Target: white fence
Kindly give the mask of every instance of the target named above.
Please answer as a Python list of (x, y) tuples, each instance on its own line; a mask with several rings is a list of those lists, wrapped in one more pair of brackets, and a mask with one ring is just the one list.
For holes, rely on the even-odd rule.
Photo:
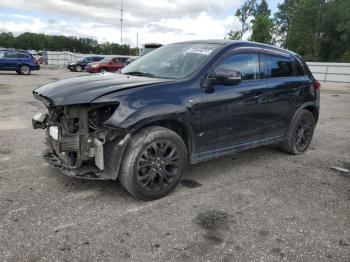
[(315, 78), (320, 81), (329, 82), (335, 82), (350, 83), (350, 63), (338, 63), (318, 62), (308, 62), (307, 64), (309, 67)]

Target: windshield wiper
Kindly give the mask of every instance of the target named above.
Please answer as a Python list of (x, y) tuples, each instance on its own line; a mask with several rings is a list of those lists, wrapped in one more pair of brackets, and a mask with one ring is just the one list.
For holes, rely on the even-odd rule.
[(124, 75), (128, 75), (139, 76), (154, 77), (157, 77), (153, 74), (144, 72), (136, 71), (132, 71), (124, 73)]

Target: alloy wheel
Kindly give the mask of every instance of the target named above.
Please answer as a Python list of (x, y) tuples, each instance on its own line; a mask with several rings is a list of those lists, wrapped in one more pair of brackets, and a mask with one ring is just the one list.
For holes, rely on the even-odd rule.
[(295, 134), (295, 145), (297, 150), (299, 151), (303, 151), (307, 148), (311, 141), (313, 129), (312, 122), (305, 114), (299, 121), (296, 127)]
[(22, 65), (20, 70), (21, 74), (26, 75), (28, 75), (30, 72), (30, 67), (26, 65)]
[(167, 187), (172, 184), (172, 183), (179, 174), (180, 164), (179, 152), (175, 144), (170, 141), (166, 140), (162, 140), (154, 142), (145, 149), (144, 149), (138, 162), (137, 171), (137, 180), (140, 186), (147, 191), (155, 192), (163, 189)]

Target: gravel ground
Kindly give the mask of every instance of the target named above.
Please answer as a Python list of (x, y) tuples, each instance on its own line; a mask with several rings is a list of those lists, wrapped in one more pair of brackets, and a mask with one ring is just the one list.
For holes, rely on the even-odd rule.
[(186, 172), (185, 179), (170, 196), (151, 202), (144, 202), (133, 199), (116, 181), (85, 181), (67, 177), (45, 164), (41, 157), (45, 132), (31, 129), (31, 116), (43, 109), (39, 101), (34, 100), (31, 94), (32, 90), (40, 85), (67, 77), (82, 74), (68, 72), (64, 70), (43, 70), (28, 76), (19, 76), (14, 73), (0, 72), (0, 261), (311, 261), (350, 261), (350, 175), (331, 169), (330, 165), (350, 168), (350, 85), (324, 83), (322, 87), (320, 119), (309, 151), (305, 155), (293, 156), (283, 153), (275, 146), (271, 146), (250, 150), (228, 157), (192, 166)]

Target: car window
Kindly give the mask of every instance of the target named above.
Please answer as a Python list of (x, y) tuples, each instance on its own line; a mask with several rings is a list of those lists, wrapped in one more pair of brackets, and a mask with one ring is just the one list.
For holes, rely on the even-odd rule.
[(0, 51), (0, 58), (4, 58), (5, 54), (5, 52), (4, 51)]
[(182, 79), (187, 77), (200, 68), (212, 57), (214, 51), (223, 46), (221, 44), (211, 43), (178, 43), (164, 46), (157, 49), (144, 56), (143, 56), (131, 63), (122, 70), (122, 74), (130, 74), (140, 72), (152, 75), (156, 77), (163, 78)]
[(259, 59), (258, 54), (250, 53), (246, 53), (248, 54), (239, 54), (233, 55), (225, 59), (217, 68), (222, 68), (234, 70), (240, 72), (243, 80), (251, 80), (258, 79), (260, 78)]
[(23, 53), (15, 52), (5, 52), (5, 58), (28, 58), (28, 55)]
[(267, 56), (267, 60), (269, 71), (269, 76), (270, 78), (283, 77), (293, 76), (294, 74), (292, 64), (289, 58), (285, 57), (273, 56)]
[(294, 59), (294, 63), (296, 71), (296, 75), (299, 76), (304, 76), (305, 74), (305, 73), (304, 69), (299, 61), (295, 60)]

